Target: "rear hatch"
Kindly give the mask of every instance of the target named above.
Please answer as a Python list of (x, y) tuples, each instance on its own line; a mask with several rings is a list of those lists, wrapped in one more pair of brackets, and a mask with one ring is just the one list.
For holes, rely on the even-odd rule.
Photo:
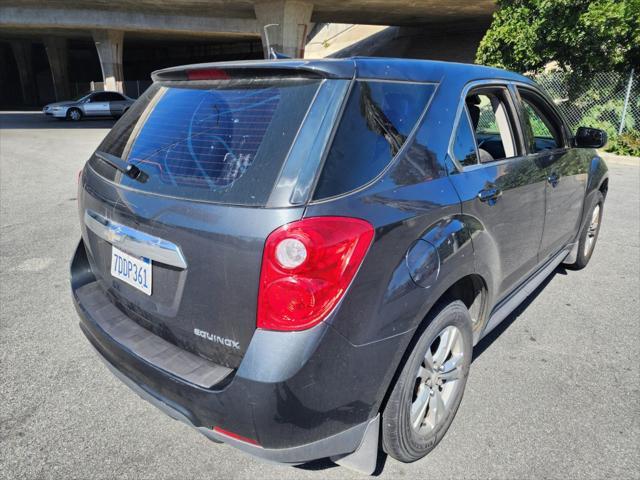
[[(253, 76), (246, 78), (229, 78), (214, 73), (211, 78), (197, 77), (197, 81), (157, 81), (117, 123), (88, 162), (83, 172), (79, 200), (83, 239), (91, 266), (101, 286), (112, 301), (134, 321), (172, 343), (219, 364), (234, 368), (238, 366), (255, 330), (257, 297), (262, 253), (266, 237), (277, 227), (302, 217), (304, 206), (266, 207), (286, 160), (322, 82), (322, 78), (306, 75)], [(121, 166), (134, 165), (137, 177)]]

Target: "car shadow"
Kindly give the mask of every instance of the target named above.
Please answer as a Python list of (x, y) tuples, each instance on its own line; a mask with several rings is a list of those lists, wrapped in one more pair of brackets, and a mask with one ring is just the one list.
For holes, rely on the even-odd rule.
[(117, 119), (111, 118), (86, 117), (77, 122), (70, 121), (49, 117), (38, 111), (2, 111), (0, 114), (0, 129), (4, 130), (15, 129), (111, 129)]
[(548, 276), (545, 279), (523, 302), (510, 314), (477, 344), (474, 348), (472, 362), (479, 358), (489, 346), (507, 330), (538, 296), (557, 274), (563, 275), (567, 275), (567, 271), (561, 264)]

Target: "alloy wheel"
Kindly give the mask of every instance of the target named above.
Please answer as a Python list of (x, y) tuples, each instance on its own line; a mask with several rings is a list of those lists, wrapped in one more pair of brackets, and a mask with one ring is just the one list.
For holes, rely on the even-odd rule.
[(584, 255), (589, 256), (594, 246), (600, 223), (601, 207), (599, 203), (593, 210), (591, 219), (589, 227), (588, 227), (586, 240), (584, 246)]
[(410, 412), (410, 419), (412, 427), (418, 434), (426, 434), (434, 430), (446, 419), (450, 412), (460, 384), (464, 354), (464, 347), (462, 334), (456, 326), (448, 326), (441, 331), (428, 348), (416, 375), (416, 379)]

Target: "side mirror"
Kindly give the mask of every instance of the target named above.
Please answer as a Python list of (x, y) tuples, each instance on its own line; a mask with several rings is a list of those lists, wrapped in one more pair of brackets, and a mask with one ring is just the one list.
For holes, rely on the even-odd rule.
[(607, 142), (607, 133), (600, 129), (585, 127), (579, 127), (574, 138), (574, 143), (575, 147), (584, 148), (603, 148)]

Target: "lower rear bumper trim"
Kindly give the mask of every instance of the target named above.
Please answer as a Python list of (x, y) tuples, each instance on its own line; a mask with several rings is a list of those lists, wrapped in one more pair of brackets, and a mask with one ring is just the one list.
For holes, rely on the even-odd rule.
[(303, 445), (279, 449), (270, 449), (244, 442), (216, 432), (213, 428), (197, 427), (183, 414), (158, 398), (134, 382), (102, 356), (98, 350), (98, 355), (103, 362), (116, 377), (143, 399), (155, 406), (170, 417), (187, 425), (194, 428), (210, 439), (218, 443), (225, 443), (253, 456), (267, 461), (294, 465), (300, 464), (321, 458), (334, 457), (346, 455), (355, 451), (361, 443), (367, 429), (371, 423), (378, 421), (378, 415), (370, 420), (354, 426), (340, 433)]

